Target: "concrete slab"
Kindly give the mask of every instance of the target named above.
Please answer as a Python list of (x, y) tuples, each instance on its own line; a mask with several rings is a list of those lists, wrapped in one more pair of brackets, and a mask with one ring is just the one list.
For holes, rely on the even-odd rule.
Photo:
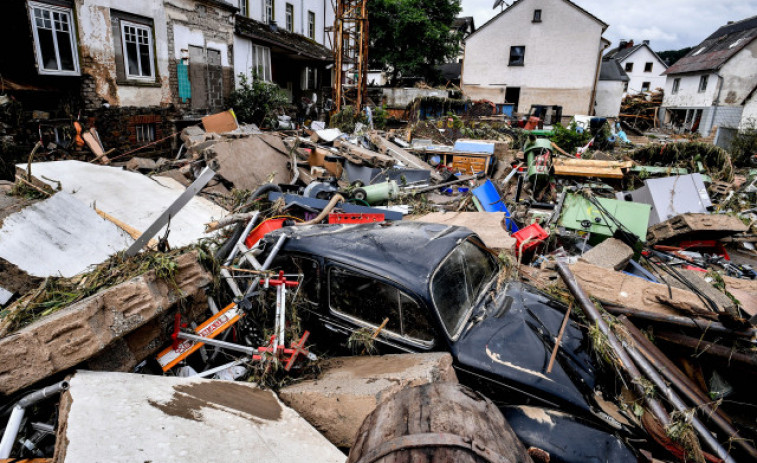
[(491, 248), (502, 249), (514, 249), (516, 240), (510, 236), (504, 227), (505, 219), (505, 212), (435, 212), (423, 216), (413, 217), (412, 220), (439, 224), (459, 226), (465, 227), (473, 231), (481, 238), (485, 245)]
[[(203, 151), (203, 155), (208, 159), (208, 164), (217, 172), (219, 176), (232, 183), (236, 189), (254, 190), (265, 182), (280, 183), (288, 183), (291, 178), (291, 174), (287, 165), (291, 158), (287, 155), (289, 151), (278, 136), (267, 134), (263, 134), (240, 138), (224, 138)], [(267, 179), (273, 174), (272, 180)]]
[(90, 266), (102, 262), (115, 253), (128, 247), (134, 240), (114, 224), (102, 218), (87, 204), (78, 200), (74, 195), (62, 191), (45, 200), (34, 204), (6, 218), (0, 231), (0, 256), (31, 275), (42, 277), (55, 276), (71, 277), (84, 271)]
[(581, 261), (598, 266), (615, 270), (621, 270), (627, 266), (634, 253), (633, 249), (620, 240), (613, 238), (608, 238), (584, 254), (580, 259)]
[(281, 403), (273, 392), (259, 389), (249, 383), (174, 377), (153, 376), (124, 373), (78, 371), (70, 380), (70, 389), (62, 397), (55, 462), (171, 462), (193, 463), (246, 461), (265, 462), (342, 463), (347, 458), (294, 411)]
[[(94, 203), (99, 210), (103, 211), (139, 231), (145, 231), (162, 212), (186, 189), (173, 179), (158, 178), (154, 179), (141, 174), (107, 166), (101, 166), (79, 161), (57, 161), (32, 164), (32, 176), (56, 188), (57, 181), (61, 182), (63, 191), (71, 194), (82, 203), (88, 206)], [(171, 231), (168, 238), (169, 244), (175, 248), (191, 244), (204, 237), (204, 224), (228, 214), (223, 208), (202, 197), (194, 197), (171, 221)], [(25, 169), (25, 165), (18, 165)]]
[(42, 318), (28, 326), (0, 339), (0, 394), (10, 394), (33, 384), (49, 376), (73, 367), (105, 350), (109, 345), (170, 310), (181, 300), (185, 305), (207, 300), (203, 288), (212, 282), (211, 275), (198, 263), (197, 251), (177, 256), (175, 280), (178, 290), (173, 284), (157, 277), (154, 270), (98, 293)]
[(452, 365), (452, 357), (447, 353), (427, 353), (333, 358), (321, 363), (322, 375), (316, 380), (305, 381), (282, 389), (279, 394), (282, 401), (297, 411), (334, 444), (341, 447), (351, 447), (362, 422), (383, 399), (405, 388), (441, 381), (458, 382)]

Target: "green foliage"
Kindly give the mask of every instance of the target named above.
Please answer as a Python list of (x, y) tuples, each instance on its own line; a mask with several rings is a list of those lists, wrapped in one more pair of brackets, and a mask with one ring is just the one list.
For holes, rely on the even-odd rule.
[(579, 134), (576, 130), (576, 125), (574, 121), (567, 129), (559, 123), (556, 123), (553, 130), (555, 134), (550, 137), (551, 141), (570, 154), (572, 154), (576, 152), (578, 148), (584, 146), (591, 139), (591, 135), (587, 130)]
[(245, 74), (240, 74), (240, 87), (231, 94), (227, 102), (227, 106), (233, 108), (238, 120), (247, 123), (254, 123), (261, 127), (273, 125), (274, 117), (274, 111), (289, 104), (289, 100), (285, 92), (275, 84), (265, 82), (260, 79), (253, 78), (251, 82)]
[(747, 125), (747, 127), (739, 132), (732, 140), (730, 150), (733, 163), (738, 166), (745, 166), (749, 164), (750, 157), (757, 154), (757, 120), (751, 119)]
[(366, 125), (368, 124), (367, 118), (364, 113), (355, 114), (354, 106), (343, 106), (339, 112), (332, 115), (330, 119), (329, 126), (333, 128), (337, 128), (343, 132), (350, 134), (354, 132), (356, 124), (359, 122)]
[(396, 85), (398, 76), (418, 76), (432, 81), (438, 73), (435, 69), (435, 65), (443, 63), (458, 54), (461, 35), (451, 29), (452, 23), (461, 10), (460, 0), (441, 1), (435, 0), (373, 0), (369, 8), (370, 39), (368, 59), (372, 69), (383, 69), (392, 71), (390, 83)]
[(688, 47), (677, 50), (670, 50), (659, 52), (657, 53), (660, 58), (664, 61), (671, 65), (687, 54), (692, 50), (692, 47)]

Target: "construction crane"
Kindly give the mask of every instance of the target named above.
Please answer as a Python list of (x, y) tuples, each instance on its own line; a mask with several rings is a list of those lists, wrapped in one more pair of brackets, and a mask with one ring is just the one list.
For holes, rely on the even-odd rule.
[(367, 10), (367, 0), (336, 0), (337, 4), (334, 31), (335, 74), (334, 91), (335, 111), (340, 111), (345, 106), (351, 106), (357, 114), (362, 108), (367, 88), (368, 23)]

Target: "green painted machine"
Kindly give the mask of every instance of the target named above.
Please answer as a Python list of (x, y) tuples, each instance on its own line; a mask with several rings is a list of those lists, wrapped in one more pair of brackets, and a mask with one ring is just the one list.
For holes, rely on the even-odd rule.
[(589, 241), (595, 243), (612, 236), (618, 227), (608, 215), (613, 217), (631, 232), (639, 237), (642, 242), (646, 241), (647, 230), (651, 209), (650, 205), (603, 198), (595, 198), (601, 208), (593, 204), (586, 198), (580, 194), (568, 193), (565, 197), (560, 214), (558, 225), (572, 230), (588, 232), (592, 235)]
[(546, 138), (531, 138), (524, 144), (524, 153), (528, 164), (527, 177), (532, 184), (542, 180), (546, 181), (549, 179), (550, 161), (551, 154), (553, 149), (550, 140)]

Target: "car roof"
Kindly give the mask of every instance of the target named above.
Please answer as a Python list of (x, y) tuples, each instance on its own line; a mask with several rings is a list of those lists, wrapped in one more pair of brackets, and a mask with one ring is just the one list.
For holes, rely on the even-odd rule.
[(411, 221), (377, 223), (348, 225), (344, 224), (285, 227), (270, 233), (266, 236), (266, 241), (276, 241), (281, 234), (286, 234), (288, 237), (281, 251), (315, 255), (330, 260), (342, 262), (397, 282), (427, 298), (430, 277), (439, 264), (460, 241), (474, 234), (471, 230), (462, 227)]

